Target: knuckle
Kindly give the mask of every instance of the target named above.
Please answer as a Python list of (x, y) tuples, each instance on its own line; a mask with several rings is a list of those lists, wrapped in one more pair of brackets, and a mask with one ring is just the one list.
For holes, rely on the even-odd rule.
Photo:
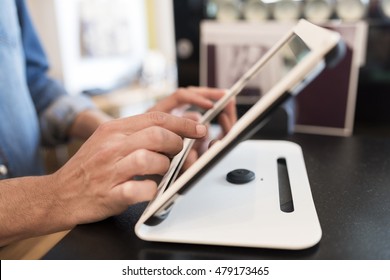
[(148, 131), (149, 131), (150, 138), (153, 143), (159, 145), (169, 140), (168, 131), (160, 127), (154, 126), (155, 127), (151, 127)]
[(179, 87), (176, 92), (177, 94), (181, 94), (185, 92), (186, 90), (186, 88), (180, 87)]
[(100, 163), (105, 162), (107, 162), (113, 159), (117, 153), (117, 149), (118, 149), (114, 142), (116, 141), (105, 141), (105, 142), (100, 145), (99, 144), (98, 150), (92, 153), (90, 153), (90, 157), (92, 157), (95, 161)]
[(124, 200), (130, 205), (134, 204), (138, 202), (149, 200), (153, 198), (157, 191), (157, 185), (155, 182), (148, 180), (144, 180), (146, 181), (127, 181), (125, 184), (124, 188), (122, 188), (122, 193), (121, 195)]
[(152, 123), (158, 126), (162, 126), (166, 124), (167, 120), (168, 117), (166, 113), (157, 111), (153, 111), (148, 113), (149, 119)]
[(105, 135), (111, 134), (115, 129), (116, 125), (116, 121), (114, 120), (106, 122), (105, 122), (99, 125), (97, 129), (95, 130), (99, 133)]
[(107, 160), (113, 153), (113, 151), (110, 145), (109, 144), (105, 144), (101, 146), (99, 152), (97, 154), (98, 157), (101, 158), (102, 161)]
[(129, 181), (124, 184), (126, 184), (126, 188), (122, 188), (122, 193), (121, 195), (125, 200), (130, 205), (134, 203), (134, 194), (135, 182), (133, 181)]
[(190, 90), (195, 90), (199, 89), (199, 87), (191, 86), (186, 87)]
[(134, 166), (136, 170), (139, 175), (144, 175), (145, 171), (147, 170), (148, 164), (150, 164), (149, 156), (149, 152), (145, 149), (141, 149), (134, 152)]
[(188, 90), (186, 88), (182, 88), (182, 87), (178, 89), (177, 90), (174, 94), (176, 98), (180, 101), (183, 100), (184, 96), (185, 97)]

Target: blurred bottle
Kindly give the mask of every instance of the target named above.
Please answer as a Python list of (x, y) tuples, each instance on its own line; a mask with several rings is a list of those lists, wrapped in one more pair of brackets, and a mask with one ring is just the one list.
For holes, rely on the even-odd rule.
[(369, 0), (337, 0), (336, 4), (336, 8), (335, 8), (337, 16), (342, 20), (347, 21), (357, 21), (364, 18), (367, 14), (369, 5)]
[(218, 5), (216, 0), (208, 0), (205, 5), (205, 12), (206, 18), (211, 19), (216, 19), (218, 9)]
[(334, 11), (335, 5), (335, 4), (334, 0), (306, 0), (303, 11), (304, 15), (305, 18), (310, 21), (316, 23), (322, 23), (328, 20), (332, 15)]
[(208, 18), (215, 19), (219, 21), (235, 21), (240, 19), (241, 15), (241, 1), (239, 0), (208, 0), (206, 6), (206, 15)]
[(243, 3), (242, 10), (243, 17), (246, 21), (255, 22), (263, 21), (269, 19), (270, 15), (270, 4), (269, 2), (267, 3), (262, 0), (248, 0)]
[(300, 0), (277, 0), (274, 4), (273, 12), (273, 16), (275, 20), (284, 21), (289, 21), (296, 20), (300, 18), (302, 13), (302, 1)]

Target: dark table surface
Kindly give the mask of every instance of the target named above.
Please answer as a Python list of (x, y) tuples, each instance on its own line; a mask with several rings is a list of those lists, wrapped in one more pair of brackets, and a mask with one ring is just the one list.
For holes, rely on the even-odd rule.
[(130, 207), (124, 214), (97, 223), (78, 226), (44, 256), (44, 259), (390, 259), (390, 136), (381, 134), (377, 135), (364, 131), (351, 137), (342, 137), (296, 134), (284, 139), (297, 143), (302, 147), (313, 197), (323, 233), (320, 243), (311, 248), (297, 251), (198, 245), (146, 242), (136, 237), (134, 227), (146, 204), (141, 204)]

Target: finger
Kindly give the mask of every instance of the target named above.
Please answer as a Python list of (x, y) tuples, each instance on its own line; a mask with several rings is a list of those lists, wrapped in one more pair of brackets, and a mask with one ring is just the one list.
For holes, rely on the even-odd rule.
[(200, 120), (202, 116), (199, 112), (192, 111), (188, 111), (184, 113), (182, 117), (186, 118), (199, 122), (199, 120)]
[(204, 125), (199, 124), (192, 120), (175, 116), (165, 113), (155, 111), (157, 112), (151, 112), (144, 114), (122, 119), (119, 119), (120, 123), (118, 123), (119, 129), (123, 130), (126, 133), (133, 133), (140, 130), (153, 126), (158, 126), (169, 130), (183, 137), (194, 138), (200, 138), (205, 136), (207, 129)]
[(220, 114), (218, 118), (218, 121), (222, 129), (222, 137), (226, 135), (230, 130), (231, 129), (233, 124), (232, 123), (228, 115), (224, 112), (220, 113)]
[(177, 97), (174, 93), (167, 97), (166, 97), (158, 102), (156, 105), (150, 108), (149, 108), (147, 112), (158, 111), (168, 113), (172, 112), (171, 111), (179, 106), (179, 103), (177, 99)]
[(237, 123), (237, 111), (235, 99), (232, 99), (225, 107), (223, 111), (226, 113), (229, 118), (231, 123), (234, 124), (236, 121)]
[(122, 152), (127, 153), (140, 149), (146, 149), (155, 152), (161, 153), (170, 157), (174, 156), (182, 150), (183, 146), (183, 139), (178, 135), (164, 128), (153, 126), (155, 127), (150, 127), (137, 132), (130, 136), (130, 139), (124, 139), (125, 143)]
[(198, 158), (199, 157), (197, 151), (194, 149), (192, 149), (188, 154), (186, 160), (185, 158), (185, 162), (183, 164), (182, 171), (184, 171), (188, 169)]
[(177, 105), (189, 104), (192, 105), (198, 106), (204, 108), (212, 108), (213, 106), (213, 102), (197, 92), (197, 91), (189, 89), (190, 88), (181, 88), (173, 95), (176, 97)]
[(192, 87), (188, 87), (188, 89), (208, 99), (216, 101), (217, 100), (218, 100), (224, 96), (226, 92), (224, 89), (211, 88), (207, 87), (196, 87), (190, 86)]
[(152, 108), (152, 110), (167, 112), (171, 112), (172, 110), (182, 106), (188, 105), (197, 106), (204, 109), (209, 109), (213, 107), (214, 103), (210, 99), (195, 91), (184, 88), (179, 88), (175, 93), (161, 101), (157, 105)]
[(153, 180), (136, 181), (130, 180), (132, 181), (127, 181), (116, 186), (112, 189), (110, 194), (113, 201), (115, 203), (119, 206), (119, 205), (123, 206), (130, 205), (141, 202), (151, 200), (155, 195), (157, 191), (157, 185)]
[(204, 109), (211, 109), (215, 103), (213, 101), (219, 100), (221, 98), (225, 95), (225, 91), (221, 89), (216, 89), (204, 87), (189, 87), (187, 88), (179, 88), (175, 93), (161, 101), (149, 110), (150, 111), (155, 110), (165, 112), (169, 112), (176, 108), (180, 106), (187, 105), (192, 105), (197, 106)]
[(118, 161), (115, 165), (116, 177), (118, 183), (121, 182), (126, 181), (135, 176), (152, 175), (158, 174), (163, 175), (168, 171), (170, 164), (170, 159), (166, 156), (162, 154), (154, 152), (144, 149), (139, 149)]
[(214, 105), (214, 101), (219, 99), (224, 95), (223, 91), (209, 92), (202, 90), (198, 90), (198, 88), (193, 87), (185, 89), (181, 89), (175, 93), (177, 99), (178, 105), (188, 104), (192, 105), (197, 106), (203, 109), (211, 109)]

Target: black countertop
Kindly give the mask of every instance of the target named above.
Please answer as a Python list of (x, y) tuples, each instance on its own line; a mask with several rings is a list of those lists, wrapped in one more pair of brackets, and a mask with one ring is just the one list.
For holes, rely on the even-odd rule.
[(134, 227), (146, 204), (133, 205), (123, 214), (97, 223), (78, 226), (44, 256), (44, 259), (390, 259), (390, 138), (387, 134), (369, 135), (357, 133), (351, 137), (342, 137), (296, 134), (284, 139), (297, 143), (302, 147), (313, 196), (323, 233), (320, 243), (309, 249), (296, 251), (199, 245), (145, 242), (135, 236)]

